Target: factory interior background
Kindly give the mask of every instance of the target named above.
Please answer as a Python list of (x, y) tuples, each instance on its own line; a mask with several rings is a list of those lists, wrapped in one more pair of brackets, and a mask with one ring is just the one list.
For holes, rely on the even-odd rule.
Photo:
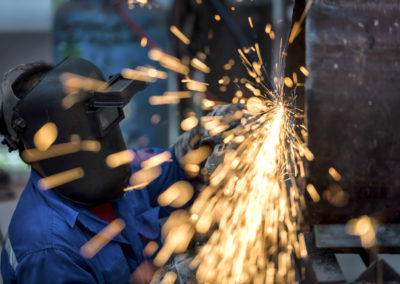
[[(312, 1), (310, 11), (303, 23), (306, 34), (300, 30), (297, 35), (302, 38), (302, 44), (289, 45), (295, 0), (224, 0), (237, 24), (251, 42), (256, 42), (267, 73), (273, 78), (284, 72), (286, 79), (281, 82), (283, 92), (296, 92), (297, 107), (308, 114), (305, 121), (309, 129), (309, 146), (315, 156), (315, 165), (305, 169), (310, 175), (307, 183), (327, 187), (328, 191), (319, 191), (318, 199), (324, 199), (327, 204), (315, 203), (312, 189), (308, 188), (307, 200), (314, 211), (309, 217), (312, 223), (347, 221), (349, 216), (357, 217), (361, 211), (371, 214), (373, 200), (359, 199), (365, 205), (347, 207), (347, 199), (359, 188), (391, 188), (375, 198), (394, 196), (393, 200), (385, 204), (385, 208), (396, 207), (399, 199), (398, 177), (399, 141), (398, 126), (391, 125), (396, 117), (394, 108), (399, 94), (398, 84), (400, 72), (399, 46), (400, 42), (400, 4), (395, 1), (337, 1)], [(150, 147), (169, 148), (186, 129), (180, 122), (191, 117), (201, 118), (207, 111), (207, 105), (238, 102), (251, 96), (252, 89), (237, 87), (249, 76), (228, 27), (222, 25), (220, 16), (195, 7), (201, 1), (177, 0), (121, 1), (95, 0), (0, 0), (0, 75), (20, 63), (40, 61), (56, 64), (67, 56), (76, 56), (89, 60), (98, 66), (106, 76), (120, 72), (125, 68), (135, 69), (139, 66), (150, 66), (162, 71), (161, 77), (148, 83), (148, 87), (137, 95), (124, 109), (126, 119), (120, 124), (128, 147), (139, 149)], [(16, 152), (9, 153), (6, 146), (0, 145), (0, 242), (4, 241), (10, 220), (30, 172), (29, 167), (21, 161)], [(206, 82), (208, 89), (201, 85), (190, 89), (180, 75), (148, 56), (151, 49), (159, 49), (178, 58), (192, 68), (189, 75), (197, 82)], [(334, 258), (343, 273), (344, 283), (351, 283), (368, 267), (356, 251), (346, 250), (346, 254), (335, 251)], [(379, 257), (400, 275), (400, 256), (389, 250), (379, 252)], [(188, 92), (193, 94), (168, 103), (157, 102), (157, 98), (170, 92)], [(343, 188), (352, 188), (348, 193), (329, 185), (326, 177), (339, 184), (340, 176), (326, 161), (343, 163), (335, 167), (343, 176)], [(386, 213), (388, 223), (399, 223), (397, 208), (393, 213)], [(349, 145), (355, 145), (358, 156), (346, 155)], [(195, 56), (206, 62), (207, 66), (190, 62)], [(180, 30), (192, 41), (187, 45), (179, 35)], [(387, 95), (388, 99), (380, 104), (377, 92)], [(336, 86), (342, 95), (334, 96)], [(385, 147), (392, 149), (389, 154), (385, 154)], [(300, 72), (299, 66), (304, 66), (308, 69)], [(305, 83), (308, 99), (304, 98)], [(366, 165), (364, 170), (354, 165)], [(326, 210), (327, 205), (332, 206), (332, 211)], [(286, 55), (291, 58), (285, 65)], [(174, 31), (171, 26), (177, 27), (178, 32)], [(357, 27), (361, 33), (353, 32)]]

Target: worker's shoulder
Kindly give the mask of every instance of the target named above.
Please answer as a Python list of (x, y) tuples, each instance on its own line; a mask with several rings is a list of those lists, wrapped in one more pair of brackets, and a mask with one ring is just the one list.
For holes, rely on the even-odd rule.
[(61, 243), (60, 236), (65, 236), (69, 229), (67, 223), (58, 212), (56, 212), (52, 206), (49, 206), (48, 201), (43, 198), (40, 194), (35, 194), (32, 185), (28, 183), (19, 201), (11, 220), (8, 232), (11, 245), (17, 258), (20, 259), (27, 255), (37, 251), (54, 248)]

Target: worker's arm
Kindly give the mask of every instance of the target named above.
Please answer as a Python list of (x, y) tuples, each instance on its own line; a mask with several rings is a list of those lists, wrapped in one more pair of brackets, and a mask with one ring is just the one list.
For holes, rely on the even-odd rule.
[[(78, 258), (61, 250), (51, 248), (53, 249), (45, 249), (29, 254), (23, 258), (16, 268), (16, 275), (17, 283), (44, 283), (42, 284), (50, 283), (54, 284), (63, 283), (97, 283), (93, 275), (88, 271), (89, 267), (84, 268), (84, 262)], [(4, 283), (9, 283), (5, 281)]]
[[(165, 162), (160, 165), (161, 169), (160, 175), (147, 186), (147, 191), (149, 195), (151, 203), (153, 207), (159, 206), (157, 200), (159, 195), (167, 189), (173, 184), (178, 181), (183, 180), (193, 181), (188, 178), (185, 174), (175, 155), (174, 147), (172, 147), (168, 150), (171, 154), (171, 158), (169, 161)], [(162, 207), (160, 211), (160, 218), (167, 216), (171, 213), (173, 209), (169, 207)], [(156, 155), (164, 151), (156, 148), (152, 148), (147, 150), (147, 151), (151, 152), (151, 156)]]

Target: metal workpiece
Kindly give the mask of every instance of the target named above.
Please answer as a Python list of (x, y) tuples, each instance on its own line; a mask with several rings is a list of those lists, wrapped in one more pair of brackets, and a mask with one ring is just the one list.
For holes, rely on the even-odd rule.
[[(398, 203), (400, 196), (400, 115), (398, 109), (400, 105), (399, 91), (400, 87), (400, 2), (388, 0), (378, 1), (373, 0), (365, 1), (328, 1), (316, 0), (311, 7), (306, 22), (306, 66), (310, 73), (306, 83), (306, 111), (309, 134), (308, 138), (309, 146), (315, 157), (309, 165), (307, 182), (314, 185), (321, 197), (320, 202), (316, 203), (309, 200), (308, 205), (309, 220), (313, 223), (343, 223), (352, 218), (363, 215), (373, 216), (381, 222), (398, 222), (400, 218), (400, 210)], [(329, 174), (330, 167), (339, 172), (341, 177), (336, 180)], [(336, 203), (333, 197), (339, 193)]]

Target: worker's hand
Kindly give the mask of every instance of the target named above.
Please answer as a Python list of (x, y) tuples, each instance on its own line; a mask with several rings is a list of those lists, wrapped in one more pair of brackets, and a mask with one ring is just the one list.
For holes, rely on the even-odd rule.
[[(200, 146), (207, 145), (211, 146), (213, 148), (219, 144), (223, 144), (223, 134), (226, 132), (235, 128), (240, 125), (240, 120), (243, 115), (242, 110), (246, 107), (242, 104), (236, 103), (238, 104), (230, 104), (215, 106), (211, 112), (206, 116), (210, 118), (209, 124), (210, 123), (212, 127), (206, 127), (202, 124), (200, 124), (200, 133), (201, 137), (199, 142)], [(217, 127), (227, 128), (222, 131), (217, 131), (217, 133), (213, 133), (214, 128), (213, 127), (214, 123), (216, 128)], [(214, 117), (215, 119), (211, 119)]]
[[(187, 163), (183, 160), (185, 155), (201, 147), (204, 148), (208, 145), (210, 155), (212, 152), (214, 147), (219, 144), (223, 144), (223, 135), (225, 132), (233, 129), (239, 125), (242, 115), (241, 111), (246, 107), (241, 104), (228, 104), (214, 107), (212, 111), (196, 127), (180, 135), (175, 145), (175, 155), (182, 166)], [(219, 127), (221, 131), (217, 131)]]

